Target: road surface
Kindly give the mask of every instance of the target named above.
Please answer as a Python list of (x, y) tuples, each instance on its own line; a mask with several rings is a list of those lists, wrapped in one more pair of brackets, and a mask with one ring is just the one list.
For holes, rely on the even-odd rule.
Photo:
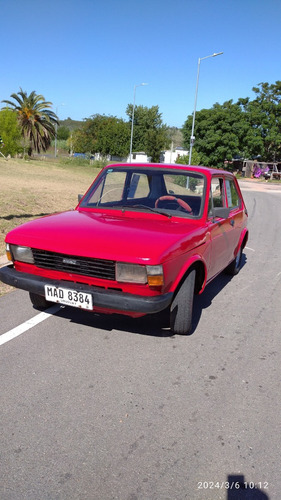
[(0, 377), (1, 383), (0, 500), (246, 500), (279, 500), (281, 491), (280, 468), (280, 372), (281, 361), (280, 338), (281, 255), (281, 189), (265, 187), (246, 181), (241, 184), (248, 208), (250, 236), (240, 274), (232, 279), (222, 273), (195, 302), (195, 321), (192, 335), (185, 337), (171, 336), (169, 330), (145, 319), (131, 320), (115, 317), (104, 317), (55, 306), (49, 313), (41, 315), (31, 307), (27, 293), (17, 290), (0, 298)]

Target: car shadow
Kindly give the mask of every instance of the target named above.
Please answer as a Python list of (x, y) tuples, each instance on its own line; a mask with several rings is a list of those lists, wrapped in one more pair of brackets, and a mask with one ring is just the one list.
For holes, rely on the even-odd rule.
[(66, 319), (73, 323), (90, 327), (106, 331), (111, 331), (116, 330), (150, 336), (163, 337), (172, 337), (173, 335), (165, 320), (161, 321), (161, 325), (159, 322), (159, 318), (157, 314), (157, 322), (155, 315), (144, 316), (139, 318), (130, 318), (132, 317), (116, 314), (102, 314), (79, 310), (67, 306), (62, 308), (57, 315)]
[[(59, 316), (69, 320), (73, 323), (81, 324), (86, 326), (108, 331), (118, 330), (121, 331), (156, 337), (172, 337), (174, 336), (169, 327), (169, 316), (168, 312), (154, 315), (149, 315), (138, 318), (131, 318), (127, 316), (115, 314), (99, 314), (72, 308), (67, 306), (60, 309)], [(212, 303), (213, 299), (229, 284), (233, 277), (222, 272), (209, 284), (201, 295), (196, 295), (194, 299), (193, 314), (193, 322), (192, 329), (189, 336), (194, 334), (200, 321), (203, 310), (208, 308)], [(243, 253), (242, 257), (241, 268), (246, 264), (246, 257)]]
[(26, 213), (22, 214), (12, 214), (5, 216), (0, 216), (0, 219), (5, 220), (10, 220), (19, 218), (20, 219), (24, 219), (34, 217), (34, 218), (41, 217), (48, 215), (50, 215), (50, 213), (29, 214)]
[[(203, 310), (208, 308), (212, 303), (215, 297), (229, 284), (231, 280), (236, 278), (236, 276), (232, 276), (222, 272), (209, 284), (201, 295), (197, 295), (194, 297), (193, 316), (192, 329), (189, 335), (192, 335), (195, 331), (200, 321), (201, 316)], [(243, 252), (241, 259), (241, 265), (240, 272), (246, 263), (247, 259), (246, 255)]]

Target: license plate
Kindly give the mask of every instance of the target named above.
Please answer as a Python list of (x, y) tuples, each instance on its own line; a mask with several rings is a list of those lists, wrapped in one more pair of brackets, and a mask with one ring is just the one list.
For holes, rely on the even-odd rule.
[(93, 302), (91, 294), (78, 291), (71, 289), (56, 287), (52, 285), (45, 285), (45, 296), (46, 300), (53, 302), (62, 304), (83, 309), (92, 310), (93, 308)]

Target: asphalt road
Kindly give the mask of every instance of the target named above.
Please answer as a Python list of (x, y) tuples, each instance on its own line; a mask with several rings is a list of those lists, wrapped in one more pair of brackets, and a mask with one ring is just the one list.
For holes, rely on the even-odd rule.
[[(250, 236), (241, 271), (237, 277), (219, 276), (195, 302), (195, 323), (192, 335), (185, 337), (171, 336), (168, 330), (147, 320), (127, 320), (116, 317), (104, 317), (55, 306), (57, 313), (39, 316), (29, 302), (28, 293), (15, 291), (0, 298), (0, 337), (6, 341), (0, 346), (1, 405), (0, 410), (0, 500), (13, 500), (279, 500), (281, 496), (280, 461), (280, 376), (281, 357), (280, 344), (281, 270), (281, 189), (252, 190), (252, 183), (244, 182), (242, 186), (249, 213)], [(18, 334), (14, 329), (24, 323), (23, 332), (7, 342), (7, 332)]]

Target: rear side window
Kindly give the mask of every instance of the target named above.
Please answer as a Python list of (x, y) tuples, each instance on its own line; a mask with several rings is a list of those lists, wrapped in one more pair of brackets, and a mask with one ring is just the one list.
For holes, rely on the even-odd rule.
[(228, 203), (228, 207), (234, 208), (238, 208), (240, 205), (240, 198), (235, 184), (233, 180), (228, 179), (227, 178), (225, 182), (226, 184), (226, 190)]

